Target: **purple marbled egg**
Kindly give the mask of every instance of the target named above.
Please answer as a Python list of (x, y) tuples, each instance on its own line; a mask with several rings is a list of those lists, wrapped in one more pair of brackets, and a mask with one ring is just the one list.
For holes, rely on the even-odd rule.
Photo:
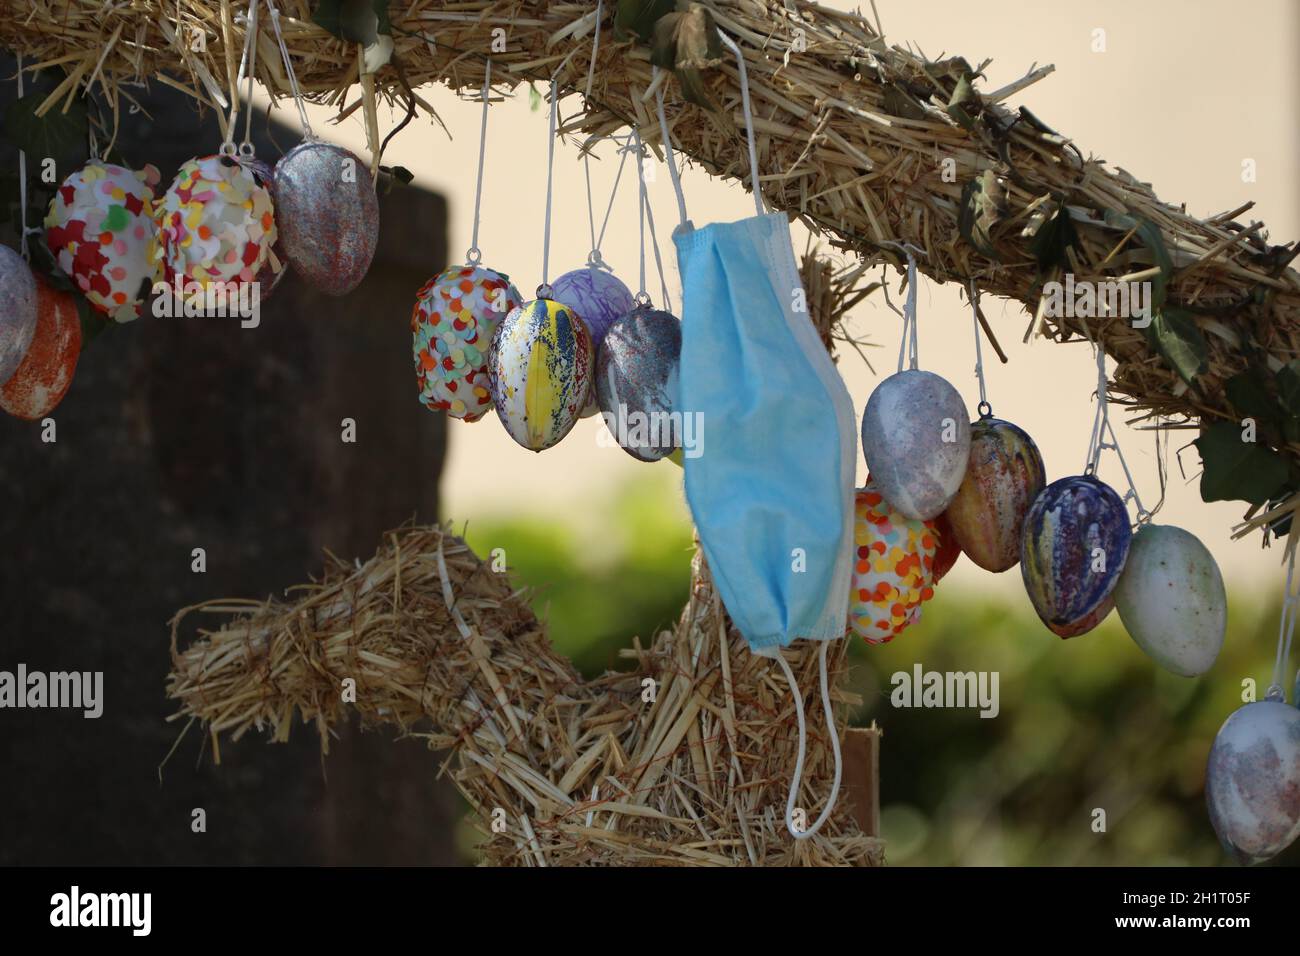
[[(283, 232), (278, 232), (277, 239), (269, 252), (266, 262), (256, 276), (260, 300), (265, 301), (281, 282), (288, 271), (288, 263), (284, 247)], [(256, 181), (271, 193), (273, 206), (276, 200), (273, 182), (274, 171), (270, 164), (255, 157), (240, 159), (240, 163), (253, 174)], [(276, 206), (277, 221), (281, 214)]]
[(593, 347), (598, 350), (610, 326), (618, 319), (632, 310), (635, 304), (634, 297), (626, 285), (611, 272), (589, 266), (567, 272), (553, 282), (551, 298), (573, 310), (586, 325), (590, 333)]
[(0, 246), (0, 384), (7, 382), (14, 374), (24, 359), (35, 333), (38, 315), (36, 305), (36, 280), (28, 264), (19, 253), (6, 246)]
[(678, 398), (678, 377), (681, 347), (680, 321), (668, 312), (640, 304), (610, 325), (597, 357), (595, 391), (606, 427), (627, 453), (642, 461), (656, 461), (670, 454), (682, 444), (681, 417), (673, 414)]
[(1057, 633), (1068, 629), (1071, 637), (1084, 631), (1075, 629), (1110, 598), (1124, 569), (1132, 535), (1124, 502), (1114, 490), (1091, 475), (1062, 478), (1048, 485), (1035, 499), (1025, 518), (1021, 549), (1021, 569), (1025, 587), (1040, 618)]
[(379, 214), (374, 185), (365, 163), (346, 149), (324, 142), (306, 141), (287, 152), (276, 165), (274, 174), (275, 218), (286, 257), (300, 275), (321, 292), (340, 297), (355, 288), (367, 274), (378, 243)]
[(1248, 703), (1234, 712), (1221, 727), (1210, 750), (1206, 775), (1206, 798), (1210, 819), (1223, 847), (1243, 862), (1255, 863), (1282, 853), (1300, 834), (1300, 711), (1276, 699)]
[(912, 369), (888, 377), (873, 391), (864, 410), (861, 425), (863, 453), (875, 487), (898, 512), (914, 520), (931, 520), (944, 511), (957, 493), (969, 464), (971, 436), (968, 413), (959, 393), (949, 382), (934, 373)]

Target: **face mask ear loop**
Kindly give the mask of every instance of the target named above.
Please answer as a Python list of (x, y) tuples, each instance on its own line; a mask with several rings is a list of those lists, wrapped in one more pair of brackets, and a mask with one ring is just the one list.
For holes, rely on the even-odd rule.
[[(656, 90), (656, 104), (658, 120), (660, 125), (662, 143), (664, 148), (666, 161), (678, 204), (680, 224), (685, 225), (688, 221), (687, 209), (677, 167), (675, 161), (669, 129), (666, 119), (662, 86)], [(656, 66), (653, 70), (654, 82), (658, 80), (660, 68)]]
[(796, 831), (793, 821), (793, 813), (801, 781), (806, 754), (807, 731), (802, 699), (792, 669), (779, 652), (775, 655), (788, 681), (795, 704), (799, 736), (796, 764), (787, 801), (785, 819), (787, 829), (795, 840), (805, 839), (814, 835), (828, 818), (835, 806), (842, 777), (842, 758), (829, 695), (827, 664), (827, 653), (830, 642), (822, 642), (819, 652), (819, 668), (820, 688), (834, 759), (834, 774), (832, 786), (826, 805), (814, 823), (806, 830)]
[(726, 33), (719, 29), (718, 34), (723, 44), (731, 50), (736, 57), (742, 96), (742, 107), (746, 125), (750, 166), (752, 191), (757, 215), (761, 216), (766, 214), (758, 178), (758, 166), (753, 121), (745, 60), (742, 52), (739, 47)]

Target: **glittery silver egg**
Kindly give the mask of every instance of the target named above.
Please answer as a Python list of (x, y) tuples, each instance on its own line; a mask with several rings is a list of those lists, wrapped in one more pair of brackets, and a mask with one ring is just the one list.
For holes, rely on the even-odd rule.
[(675, 415), (681, 346), (680, 321), (670, 313), (640, 304), (610, 325), (597, 355), (595, 390), (606, 427), (628, 454), (642, 461), (656, 461), (672, 453), (682, 442), (682, 423), (680, 414)]
[(30, 267), (20, 254), (7, 246), (0, 246), (0, 385), (9, 380), (22, 362), (32, 341), (37, 323), (36, 294), (36, 282)]
[(1243, 862), (1261, 862), (1285, 850), (1300, 834), (1300, 711), (1278, 700), (1266, 700), (1246, 704), (1233, 713), (1219, 730), (1209, 756), (1206, 777), (1206, 799), (1211, 822), (1223, 846)]
[(325, 294), (342, 296), (357, 287), (368, 271), (377, 246), (379, 223), (378, 199), (366, 164), (351, 152), (329, 143), (306, 141), (291, 149), (276, 164), (273, 181), (277, 225), (287, 259), (304, 279)]
[(861, 427), (864, 456), (877, 491), (901, 514), (915, 520), (930, 520), (945, 510), (959, 490), (968, 465), (971, 436), (968, 413), (959, 393), (949, 382), (932, 372), (910, 369), (888, 377), (873, 391), (864, 410)]

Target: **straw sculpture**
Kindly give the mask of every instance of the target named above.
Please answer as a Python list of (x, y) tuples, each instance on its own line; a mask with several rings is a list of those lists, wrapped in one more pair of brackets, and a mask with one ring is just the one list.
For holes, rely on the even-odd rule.
[[(792, 708), (779, 673), (752, 655), (730, 627), (697, 554), (690, 601), (674, 631), (629, 652), (636, 669), (585, 683), (553, 652), (520, 594), (443, 530), (410, 528), (389, 535), (376, 558), (358, 568), (337, 561), (293, 603), (208, 605), (231, 619), (175, 654), (169, 693), (216, 738), (260, 726), (282, 739), (296, 710), (317, 725), (324, 746), (330, 725), (352, 709), (452, 749), (456, 783), (472, 802), (490, 861), (501, 863), (873, 863), (882, 849), (841, 812), (809, 841), (791, 842), (780, 817), (793, 760)], [(1141, 417), (1186, 426), (1239, 419), (1223, 383), (1244, 370), (1268, 380), (1296, 355), (1300, 337), (1300, 276), (1288, 265), (1298, 248), (1269, 246), (1261, 223), (1239, 224), (1249, 205), (1199, 220), (1124, 170), (1108, 167), (1009, 99), (1053, 69), (1046, 66), (999, 90), (979, 89), (980, 64), (955, 57), (936, 62), (886, 41), (878, 20), (794, 0), (717, 0), (701, 5), (744, 49), (754, 106), (763, 199), (859, 260), (849, 275), (806, 260), (804, 273), (825, 338), (868, 265), (884, 260), (898, 267), (900, 243), (921, 248), (920, 272), (1022, 303), (1031, 318), (1025, 331), (1059, 341), (1098, 339), (1117, 364), (1111, 393)], [(286, 42), (305, 95), (347, 116), (362, 108), (373, 150), (378, 148), (376, 101), (437, 115), (422, 86), (435, 82), (477, 96), (495, 31), (504, 30), (506, 49), (492, 52), (493, 83), (501, 90), (554, 78), (569, 97), (559, 133), (589, 140), (635, 124), (650, 147), (661, 149), (654, 94), (662, 89), (677, 154), (724, 178), (748, 180), (738, 72), (729, 56), (675, 62), (715, 110), (683, 101), (683, 83), (667, 68), (655, 74), (645, 42), (614, 37), (612, 0), (598, 23), (597, 2), (390, 2), (394, 56), (374, 74), (361, 74), (362, 52), (313, 24), (308, 0), (281, 0)], [(60, 67), (68, 74), (42, 107), (60, 110), (85, 86), (102, 93), (114, 117), (131, 105), (131, 82), (156, 81), (186, 89), (205, 105), (220, 105), (231, 85), (243, 37), (237, 1), (10, 0), (0, 21), (0, 45), (23, 53), (28, 69)], [(1151, 280), (1206, 341), (1200, 372), (1190, 384), (1128, 319), (1057, 318), (1043, 308), (1043, 285), (1068, 271), (1080, 282)], [(811, 763), (800, 803), (815, 812), (828, 786), (827, 729), (810, 697)], [(290, 88), (270, 33), (260, 34), (257, 78), (278, 98)], [(1249, 513), (1243, 532), (1292, 512), (1295, 497)], [(788, 655), (805, 689), (815, 686), (812, 654), (796, 649)], [(655, 704), (640, 701), (646, 676), (659, 681)], [(356, 704), (342, 703), (343, 680), (356, 680)], [(1283, 443), (1279, 449), (1295, 469), (1300, 446)], [(506, 811), (504, 833), (490, 827), (497, 807)], [(842, 641), (832, 663), (843, 669)]]
[[(878, 20), (797, 0), (712, 0), (704, 5), (744, 49), (756, 114), (761, 189), (770, 208), (783, 209), (854, 255), (898, 263), (897, 242), (926, 250), (919, 269), (936, 281), (974, 282), (982, 292), (1019, 301), (1033, 317), (1026, 331), (1061, 341), (1098, 338), (1117, 364), (1111, 396), (1131, 407), (1136, 418), (1158, 418), (1173, 426), (1241, 419), (1222, 386), (1238, 372), (1253, 371), (1262, 382), (1300, 354), (1300, 275), (1288, 265), (1300, 246), (1270, 246), (1262, 222), (1238, 223), (1251, 204), (1199, 220), (1121, 168), (1110, 168), (1032, 114), (1003, 104), (1054, 69), (1044, 66), (999, 90), (978, 89), (979, 64), (956, 56), (936, 62), (886, 40)], [(556, 78), (563, 92), (585, 94), (568, 102), (560, 133), (597, 137), (637, 124), (645, 141), (658, 149), (653, 93), (663, 84), (674, 142), (685, 156), (718, 176), (747, 180), (738, 73), (729, 56), (695, 65), (716, 111), (685, 103), (671, 71), (655, 82), (647, 44), (613, 36), (614, 1), (604, 3), (594, 71), (590, 67), (598, 3), (392, 1), (388, 6), (395, 55), (378, 73), (361, 75), (361, 51), (312, 23), (310, 0), (282, 0), (285, 37), (303, 93), (347, 116), (361, 108), (376, 147), (375, 99), (437, 115), (420, 87), (435, 82), (477, 96), (489, 51), (497, 89)], [(68, 75), (43, 106), (62, 109), (83, 85), (103, 91), (114, 115), (131, 104), (131, 82), (155, 80), (185, 89), (209, 106), (222, 100), (233, 81), (243, 40), (239, 0), (141, 0), (108, 6), (96, 0), (10, 0), (0, 21), (0, 45), (23, 53), (30, 69), (58, 66)], [(1077, 282), (1153, 280), (1207, 341), (1202, 373), (1189, 385), (1127, 320), (1052, 317), (1043, 310), (1043, 285), (1071, 271)], [(258, 78), (274, 96), (288, 96), (289, 86), (271, 33), (259, 33)], [(1300, 506), (1300, 494), (1270, 510), (1254, 514), (1239, 533), (1275, 520)], [(1300, 464), (1300, 446), (1286, 441), (1279, 449), (1295, 470)], [(1040, 263), (1054, 247), (1069, 266)], [(497, 30), (504, 31), (506, 50), (491, 52)]]

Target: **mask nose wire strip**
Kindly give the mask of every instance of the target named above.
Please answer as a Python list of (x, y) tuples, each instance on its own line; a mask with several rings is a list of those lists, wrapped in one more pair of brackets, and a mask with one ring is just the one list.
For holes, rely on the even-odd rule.
[(745, 60), (742, 52), (738, 46), (726, 33), (719, 29), (718, 34), (722, 43), (736, 55), (742, 98), (742, 105), (747, 131), (751, 178), (751, 184), (757, 215), (761, 216), (766, 214), (758, 178), (758, 168), (753, 121)]
[[(665, 152), (665, 157), (678, 204), (680, 224), (685, 224), (688, 220), (686, 205), (677, 167), (675, 161), (671, 139), (665, 113), (662, 85), (656, 91), (656, 104), (658, 120), (660, 125), (662, 142)], [(660, 68), (655, 66), (652, 71), (657, 80)]]
[(787, 828), (794, 840), (805, 839), (815, 834), (833, 811), (842, 779), (842, 758), (829, 695), (827, 667), (827, 653), (830, 642), (822, 642), (819, 651), (819, 668), (820, 688), (834, 759), (834, 775), (831, 790), (824, 809), (813, 824), (804, 831), (796, 831), (793, 825), (793, 812), (801, 781), (806, 756), (807, 730), (802, 699), (795, 677), (787, 661), (779, 652), (775, 655), (788, 681), (795, 704), (799, 737), (797, 759), (787, 801), (785, 819)]

